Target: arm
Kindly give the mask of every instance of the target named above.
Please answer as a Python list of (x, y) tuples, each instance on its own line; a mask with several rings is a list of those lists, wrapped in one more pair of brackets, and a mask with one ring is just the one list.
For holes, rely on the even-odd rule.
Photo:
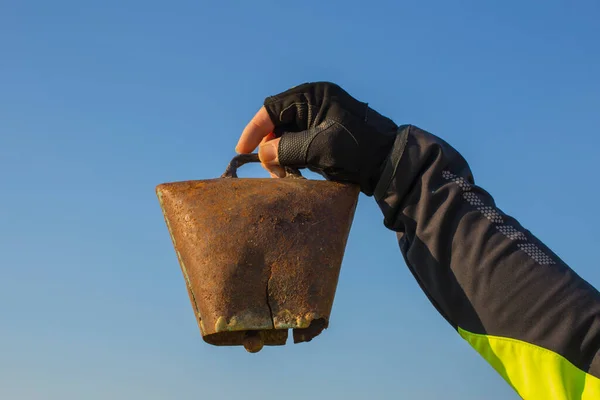
[(309, 168), (332, 180), (358, 183), (363, 193), (374, 196), (383, 212), (385, 225), (397, 233), (406, 263), (430, 301), (463, 338), (473, 346), (524, 399), (562, 400), (573, 399), (600, 399), (600, 294), (515, 220), (497, 209), (491, 196), (475, 185), (468, 165), (458, 152), (438, 137), (413, 126), (398, 126), (392, 121), (351, 96), (339, 86), (326, 82), (304, 84), (266, 99), (264, 105), (244, 130), (237, 146), (238, 153), (249, 153), (259, 146), (259, 156), (265, 167), (275, 175), (282, 173), (281, 166)]
[(489, 194), (475, 184), (468, 165), (458, 152), (438, 137), (413, 126), (399, 127), (398, 135), (375, 191), (375, 197), (383, 212), (385, 225), (397, 233), (406, 264), (433, 305), (470, 345), (525, 399), (600, 399), (600, 293), (578, 275), (514, 219), (500, 211)]

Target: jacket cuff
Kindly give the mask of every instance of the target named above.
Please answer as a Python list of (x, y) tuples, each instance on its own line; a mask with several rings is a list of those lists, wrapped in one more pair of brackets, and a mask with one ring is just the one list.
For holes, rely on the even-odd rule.
[(408, 142), (408, 136), (411, 126), (412, 125), (401, 125), (398, 129), (395, 141), (391, 150), (385, 162), (385, 165), (382, 173), (374, 191), (374, 197), (377, 202), (380, 202), (386, 195), (388, 189), (395, 175), (396, 175), (398, 166)]

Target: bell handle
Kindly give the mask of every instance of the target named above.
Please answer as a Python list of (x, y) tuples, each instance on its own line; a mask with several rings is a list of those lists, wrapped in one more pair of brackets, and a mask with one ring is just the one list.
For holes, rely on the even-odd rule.
[[(237, 171), (238, 168), (245, 164), (255, 162), (261, 162), (257, 153), (252, 153), (250, 154), (241, 154), (234, 156), (224, 173), (221, 176), (221, 178), (238, 178)], [(286, 174), (285, 178), (300, 178), (304, 179), (299, 170), (295, 168), (288, 167), (284, 167)]]

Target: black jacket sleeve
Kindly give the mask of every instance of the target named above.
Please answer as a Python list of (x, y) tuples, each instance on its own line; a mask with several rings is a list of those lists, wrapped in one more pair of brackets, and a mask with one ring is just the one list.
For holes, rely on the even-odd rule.
[(524, 399), (600, 399), (600, 293), (571, 269), (555, 254), (515, 220), (497, 208), (491, 195), (475, 184), (468, 164), (457, 151), (441, 139), (419, 128), (409, 125), (401, 127), (376, 189), (375, 198), (383, 212), (385, 225), (396, 232), (406, 264), (431, 302), (439, 312), (498, 372)]

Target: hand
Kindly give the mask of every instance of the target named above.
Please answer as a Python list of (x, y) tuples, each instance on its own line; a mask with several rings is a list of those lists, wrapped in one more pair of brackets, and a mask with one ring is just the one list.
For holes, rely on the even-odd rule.
[(393, 121), (381, 115), (369, 107), (367, 103), (359, 102), (340, 87), (332, 83), (331, 82), (307, 83), (266, 99), (263, 106), (245, 128), (236, 147), (237, 153), (250, 153), (259, 146), (259, 157), (264, 167), (275, 177), (285, 176), (282, 166), (301, 168), (307, 168), (331, 180), (358, 183), (365, 194), (372, 195), (380, 175), (383, 164), (395, 138), (397, 126)]

